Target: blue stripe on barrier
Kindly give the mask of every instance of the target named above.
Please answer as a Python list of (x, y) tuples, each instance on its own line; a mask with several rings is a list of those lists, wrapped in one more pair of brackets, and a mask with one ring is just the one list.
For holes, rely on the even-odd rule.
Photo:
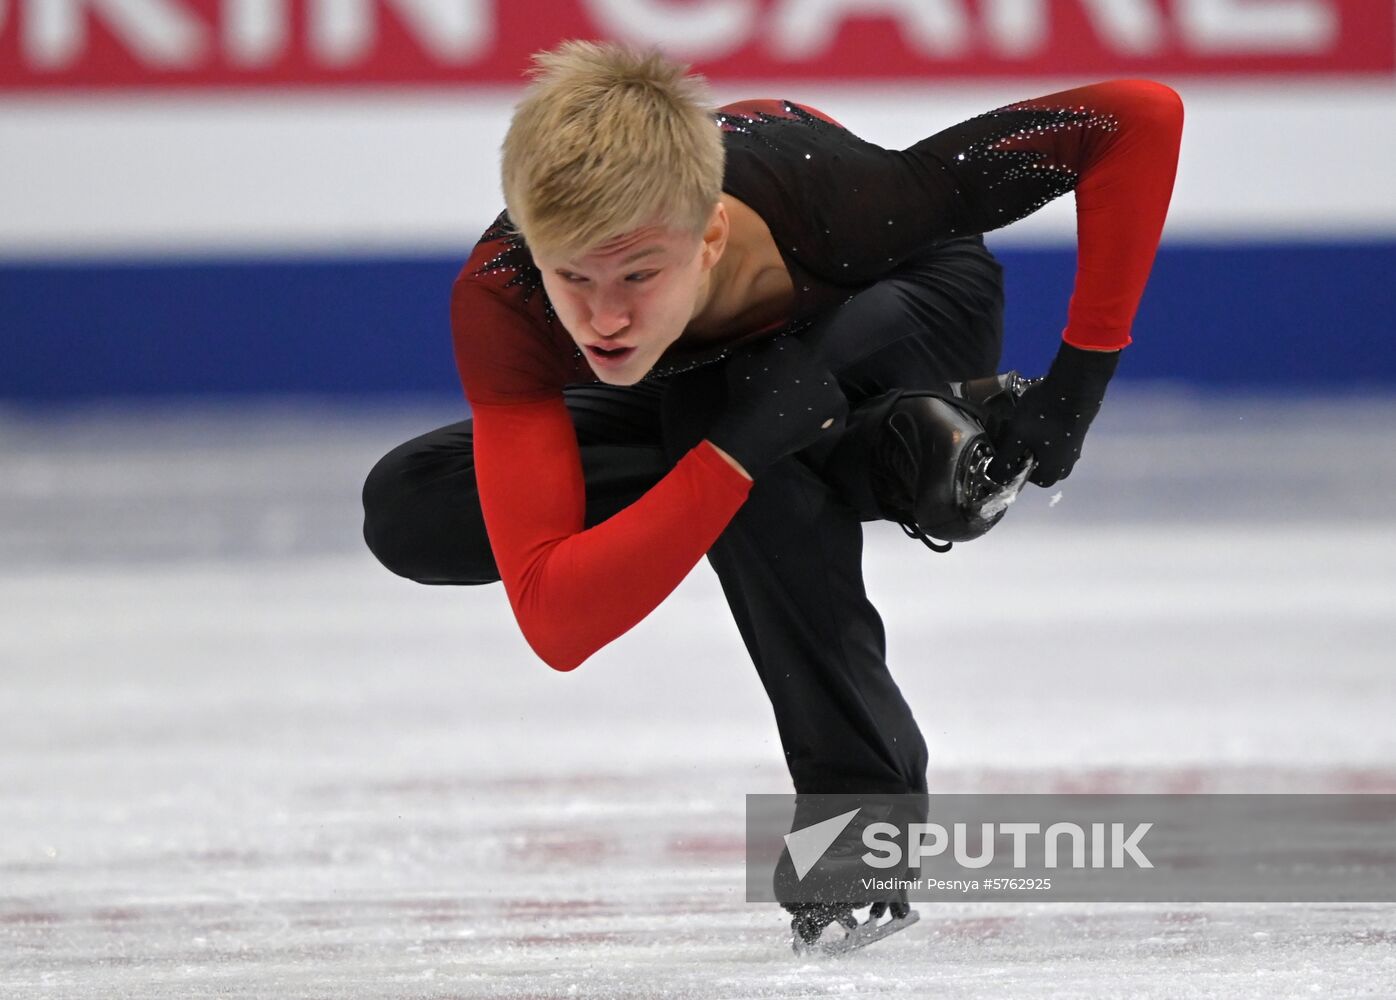
[[(1160, 250), (1134, 328), (1134, 341), (1121, 365), (1120, 377), (1269, 388), (1396, 389), (1396, 240), (1347, 243), (1168, 245)], [(1002, 250), (1008, 296), (1006, 362), (1027, 371), (1043, 370), (1056, 346), (1040, 334), (1045, 319), (1035, 313), (1043, 302), (1050, 328), (1060, 330), (1076, 261), (1072, 250)]]
[[(390, 257), (133, 262), (0, 263), (0, 398), (18, 401), (66, 401), (115, 396), (302, 393), (345, 395), (385, 392), (457, 392), (447, 321), (447, 298), (460, 260), (446, 257)], [(1319, 389), (1396, 387), (1396, 240), (1363, 243), (1167, 245), (1159, 255), (1121, 376), (1269, 388), (1304, 386)], [(1036, 373), (1046, 366), (1063, 322), (1075, 261), (1071, 248), (999, 249), (1008, 278), (1006, 366)]]

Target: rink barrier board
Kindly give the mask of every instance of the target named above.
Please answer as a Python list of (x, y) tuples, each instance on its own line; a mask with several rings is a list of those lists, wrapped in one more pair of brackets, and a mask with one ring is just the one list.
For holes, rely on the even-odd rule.
[[(0, 262), (0, 301), (3, 305), (0, 400), (29, 403), (59, 403), (101, 398), (307, 393), (341, 396), (403, 392), (458, 392), (446, 315), (449, 289), (462, 257), (436, 254), (422, 256), (174, 259)], [(1396, 239), (1278, 244), (1169, 244), (1162, 247), (1138, 316), (1121, 377), (1255, 388), (1388, 389), (1396, 384), (1396, 338), (1391, 335), (1396, 309)], [(1063, 323), (1076, 260), (1071, 247), (1000, 247), (1008, 294), (1004, 364), (1033, 374), (1046, 367)]]

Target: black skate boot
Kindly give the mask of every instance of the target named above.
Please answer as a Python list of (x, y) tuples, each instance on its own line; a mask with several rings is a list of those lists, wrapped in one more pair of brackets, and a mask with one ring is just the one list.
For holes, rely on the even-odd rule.
[[(797, 953), (840, 954), (866, 946), (915, 923), (920, 917), (909, 905), (906, 887), (916, 873), (900, 863), (893, 869), (874, 869), (865, 862), (864, 830), (873, 823), (890, 823), (904, 833), (909, 823), (925, 818), (924, 800), (906, 796), (890, 796), (864, 803), (814, 862), (804, 857), (799, 868), (788, 846), (781, 856), (774, 875), (775, 896), (791, 915), (792, 949)], [(823, 804), (813, 797), (797, 801), (797, 816), (792, 828), (797, 832), (823, 822), (838, 821), (841, 817), (825, 820)], [(854, 912), (866, 909), (868, 914), (860, 921)], [(904, 847), (904, 836), (894, 838)], [(870, 885), (874, 876), (881, 887)]]
[(905, 533), (937, 552), (949, 551), (953, 542), (978, 539), (1000, 521), (1033, 471), (1028, 463), (1006, 484), (995, 483), (986, 473), (994, 454), (992, 442), (1001, 423), (1010, 415), (1019, 397), (1033, 383), (1012, 372), (998, 375), (950, 385), (938, 390), (900, 390), (889, 394), (884, 404), (887, 413), (875, 442), (869, 473), (870, 487), (883, 517), (899, 524)]

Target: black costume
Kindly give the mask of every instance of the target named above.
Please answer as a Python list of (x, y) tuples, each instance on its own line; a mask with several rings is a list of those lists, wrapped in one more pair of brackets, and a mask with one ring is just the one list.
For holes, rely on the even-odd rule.
[[(878, 516), (860, 499), (867, 491), (832, 454), (870, 450), (877, 427), (858, 420), (861, 405), (894, 388), (929, 387), (995, 372), (1001, 348), (1001, 271), (977, 234), (1018, 219), (1075, 186), (1082, 215), (1081, 266), (1065, 339), (1085, 349), (1122, 347), (1156, 246), (1171, 187), (1181, 118), (1175, 94), (1156, 84), (1128, 81), (1054, 95), (975, 118), (899, 153), (868, 144), (811, 110), (781, 102), (745, 102), (720, 112), (728, 154), (725, 188), (767, 221), (794, 282), (796, 301), (785, 330), (813, 349), (837, 379), (853, 410), (841, 438), (778, 462), (750, 485), (702, 441), (724, 400), (721, 359), (737, 344), (773, 331), (742, 332), (716, 349), (687, 355), (680, 340), (646, 379), (632, 388), (600, 385), (552, 312), (525, 244), (500, 221), (486, 234), (457, 281), (453, 305), (457, 358), (475, 417), (409, 441), (378, 462), (364, 487), (366, 541), (392, 571), (424, 583), (486, 583), (503, 578), (525, 635), (549, 664), (568, 670), (646, 615), (706, 551), (769, 695), (797, 792), (924, 791), (927, 748), (887, 668), (882, 622), (864, 593), (860, 521)], [(617, 572), (635, 581), (633, 601), (616, 608)], [(605, 604), (595, 594), (600, 580), (610, 581)]]

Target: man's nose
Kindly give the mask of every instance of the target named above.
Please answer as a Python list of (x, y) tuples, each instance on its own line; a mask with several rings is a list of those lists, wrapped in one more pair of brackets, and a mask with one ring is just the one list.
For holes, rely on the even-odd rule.
[(614, 336), (628, 326), (630, 322), (628, 305), (620, 296), (609, 294), (599, 294), (593, 302), (591, 324), (598, 334), (604, 337)]

